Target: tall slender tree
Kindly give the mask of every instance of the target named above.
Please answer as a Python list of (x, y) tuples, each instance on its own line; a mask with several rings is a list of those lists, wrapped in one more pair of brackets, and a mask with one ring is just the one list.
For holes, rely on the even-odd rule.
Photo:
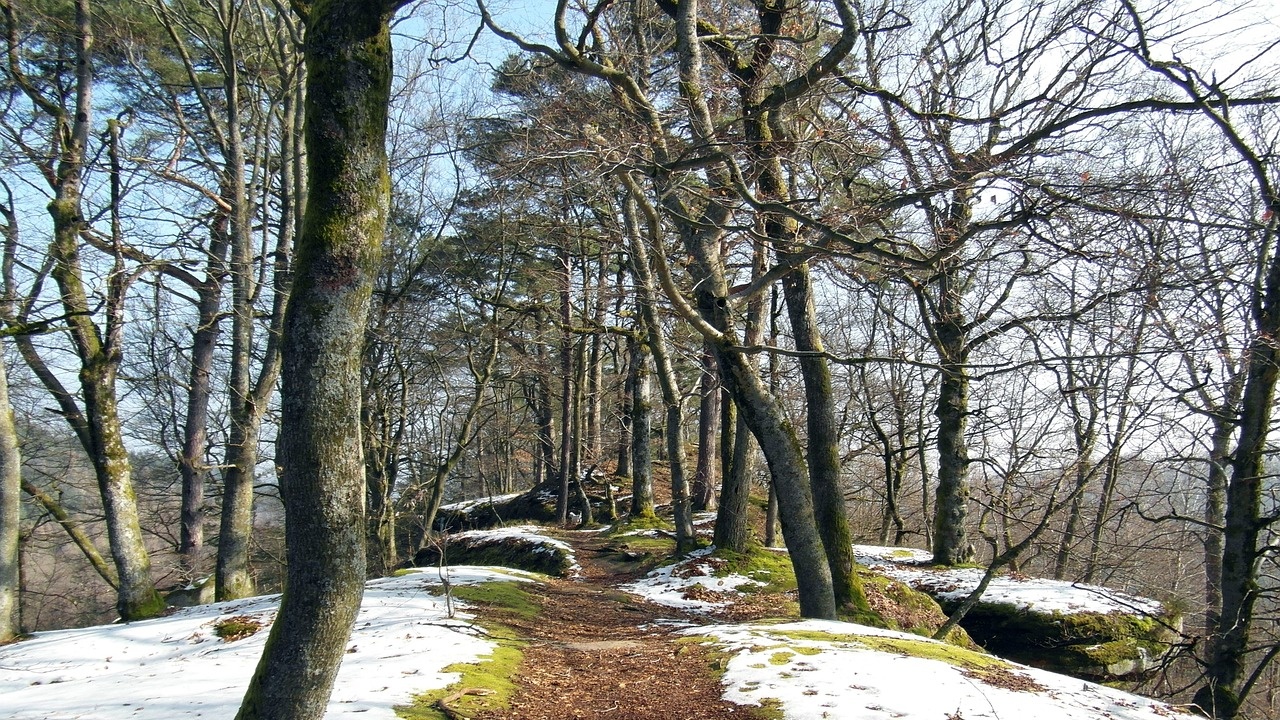
[(361, 352), (374, 277), (378, 271), (390, 201), (389, 175), (385, 145), (392, 72), (390, 19), (403, 2), (371, 2), (367, 0), (297, 0), (294, 4), (306, 21), (308, 202), (298, 243), (297, 266), (285, 328), (280, 454), (282, 495), (285, 504), (288, 575), (280, 609), (239, 712), (237, 719), (307, 720), (322, 717), (362, 598), (365, 576), (364, 471), (360, 436)]

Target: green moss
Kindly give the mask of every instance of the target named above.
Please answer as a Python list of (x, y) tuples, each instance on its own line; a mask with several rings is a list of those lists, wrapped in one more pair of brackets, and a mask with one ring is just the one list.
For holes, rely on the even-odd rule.
[[(842, 618), (857, 623), (929, 637), (948, 619), (942, 608), (930, 595), (913, 589), (904, 583), (873, 572), (860, 566), (858, 570), (865, 593), (872, 608), (871, 613), (854, 613)], [(973, 649), (977, 646), (963, 629), (957, 627), (947, 635), (946, 643)]]
[(608, 532), (612, 536), (619, 536), (631, 532), (641, 530), (662, 530), (674, 532), (674, 526), (670, 521), (660, 518), (655, 515), (641, 515), (637, 516), (630, 516), (615, 523)]
[(925, 640), (870, 636), (862, 636), (855, 641), (870, 649), (925, 659), (935, 660), (968, 670), (997, 669), (1007, 669), (1011, 665), (1000, 658), (953, 645)]
[(783, 553), (772, 552), (759, 546), (752, 546), (746, 552), (741, 553), (718, 549), (712, 556), (722, 561), (714, 573), (721, 577), (733, 574), (746, 576), (759, 585), (755, 587), (744, 586), (739, 590), (751, 592), (782, 593), (796, 589), (796, 579), (789, 556)]
[(262, 621), (252, 616), (240, 615), (218, 620), (213, 627), (214, 634), (225, 642), (233, 642), (256, 634), (262, 627)]
[(508, 640), (501, 643), (490, 656), (476, 664), (457, 664), (446, 667), (444, 671), (461, 673), (460, 680), (446, 688), (429, 691), (415, 696), (411, 705), (394, 707), (397, 716), (409, 720), (448, 720), (448, 716), (438, 706), (439, 701), (463, 690), (474, 690), (485, 691), (489, 694), (465, 694), (449, 701), (449, 707), (464, 717), (473, 717), (482, 712), (508, 709), (512, 698), (517, 688), (512, 679), (523, 657), (519, 645)]
[(674, 555), (675, 550), (675, 539), (664, 537), (632, 536), (626, 536), (614, 545), (618, 549), (633, 553), (668, 556)]
[[(412, 704), (395, 708), (397, 715), (408, 720), (449, 720), (438, 705), (439, 701), (463, 690), (480, 690), (487, 694), (464, 694), (450, 700), (449, 707), (462, 716), (470, 718), (482, 712), (508, 709), (516, 688), (512, 680), (522, 660), (523, 643), (515, 632), (504, 626), (492, 623), (482, 623), (489, 636), (497, 640), (498, 646), (491, 655), (474, 664), (457, 664), (445, 668), (446, 672), (460, 673), (460, 680), (446, 688), (433, 690), (415, 696)], [(505, 610), (527, 619), (535, 618), (541, 611), (535, 597), (526, 591), (523, 583), (516, 581), (491, 581), (474, 585), (463, 585), (452, 588), (454, 596), (469, 603)]]
[(477, 605), (500, 608), (527, 619), (533, 619), (542, 611), (535, 598), (524, 589), (524, 583), (516, 581), (491, 581), (478, 584), (453, 586), (453, 596), (463, 601)]
[(1181, 625), (1181, 617), (1174, 611), (1158, 619), (1136, 614), (1079, 612), (1075, 613), (1033, 612), (1007, 604), (979, 603), (965, 616), (964, 625), (970, 634), (994, 653), (1038, 667), (1092, 680), (1104, 681), (1140, 675), (1153, 667), (1156, 660), (1165, 654)]
[(781, 701), (775, 698), (761, 698), (759, 707), (749, 708), (750, 713), (760, 720), (785, 720), (785, 714), (783, 710)]
[(167, 603), (157, 590), (151, 589), (143, 594), (142, 599), (129, 603), (126, 608), (121, 610), (121, 617), (127, 622), (152, 618), (160, 616), (167, 609)]
[(770, 664), (777, 666), (788, 664), (795, 655), (795, 653), (787, 651), (779, 651), (772, 654), (769, 660)]
[[(710, 661), (708, 669), (718, 681), (722, 681), (729, 662), (735, 654), (721, 649), (715, 638), (708, 636), (686, 636), (675, 639), (677, 646), (702, 646)], [(744, 709), (749, 717), (759, 720), (785, 720), (780, 701), (773, 698), (761, 698), (759, 707), (746, 706)], [(748, 683), (749, 687), (738, 688), (742, 691), (749, 692), (758, 689), (759, 683)], [(764, 664), (758, 664), (756, 668), (764, 668)], [(683, 648), (676, 651), (683, 652)]]

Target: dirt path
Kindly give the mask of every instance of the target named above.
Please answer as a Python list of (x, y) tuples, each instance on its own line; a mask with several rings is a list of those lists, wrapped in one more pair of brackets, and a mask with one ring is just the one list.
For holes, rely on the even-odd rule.
[(611, 720), (707, 720), (750, 717), (750, 709), (720, 700), (721, 688), (704, 650), (695, 644), (676, 642), (678, 636), (667, 626), (655, 624), (660, 619), (684, 618), (678, 611), (641, 601), (614, 588), (636, 576), (602, 557), (607, 542), (598, 536), (578, 535), (571, 539), (583, 570), (580, 579), (556, 580), (529, 590), (542, 602), (542, 612), (534, 621), (508, 621), (531, 641), (516, 679), (519, 689), (508, 712), (483, 714), (483, 720), (564, 720), (577, 718)]

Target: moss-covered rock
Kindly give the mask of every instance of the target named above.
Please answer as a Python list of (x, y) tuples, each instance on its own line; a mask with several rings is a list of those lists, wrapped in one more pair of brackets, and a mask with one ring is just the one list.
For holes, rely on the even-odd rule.
[[(1011, 574), (992, 577), (984, 595), (959, 623), (972, 639), (994, 654), (1037, 667), (1098, 682), (1114, 682), (1140, 679), (1159, 665), (1181, 631), (1181, 613), (1167, 604), (1104, 587)], [(908, 548), (856, 546), (859, 560), (884, 581), (897, 581), (932, 596), (946, 613), (954, 612), (981, 582), (986, 569), (933, 566), (930, 552)], [(877, 581), (864, 580), (864, 584), (877, 585)]]
[[(1065, 613), (1058, 611), (1042, 612), (1009, 604), (980, 602), (966, 616), (961, 624), (974, 640), (995, 654), (1037, 667), (1098, 682), (1110, 682), (1139, 679), (1156, 668), (1169, 651), (1181, 625), (1181, 618), (1173, 611), (1160, 618), (1137, 614), (1084, 612)], [(949, 610), (948, 604), (945, 600), (942, 607)]]
[(440, 508), (436, 518), (436, 529), (442, 532), (460, 532), (468, 530), (488, 529), (512, 522), (555, 522), (557, 518), (556, 509), (556, 492), (545, 484), (520, 494), (476, 499), (444, 506)]
[(190, 607), (212, 603), (215, 599), (215, 584), (213, 576), (209, 576), (196, 581), (186, 586), (172, 590), (165, 595), (165, 601), (169, 606), (178, 607)]
[(513, 568), (555, 576), (565, 576), (576, 566), (569, 546), (528, 533), (517, 534), (481, 531), (461, 533), (447, 537), (446, 541), (422, 549), (415, 555), (414, 564), (420, 568), (440, 565), (442, 549), (446, 565), (492, 565)]

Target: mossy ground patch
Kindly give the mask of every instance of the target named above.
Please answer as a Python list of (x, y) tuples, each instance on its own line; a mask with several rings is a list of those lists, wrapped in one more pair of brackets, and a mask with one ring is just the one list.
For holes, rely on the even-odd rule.
[[(512, 679), (522, 660), (524, 643), (515, 631), (497, 622), (478, 623), (498, 645), (492, 653), (476, 663), (457, 664), (444, 668), (445, 672), (459, 672), (461, 679), (447, 687), (429, 691), (415, 696), (412, 704), (395, 708), (397, 715), (408, 720), (450, 720), (440, 705), (443, 700), (451, 711), (463, 717), (474, 717), (481, 712), (508, 708), (517, 688)], [(536, 619), (541, 609), (535, 597), (522, 587), (524, 583), (514, 580), (489, 582), (453, 587), (455, 597), (468, 603), (511, 614), (524, 619)]]

